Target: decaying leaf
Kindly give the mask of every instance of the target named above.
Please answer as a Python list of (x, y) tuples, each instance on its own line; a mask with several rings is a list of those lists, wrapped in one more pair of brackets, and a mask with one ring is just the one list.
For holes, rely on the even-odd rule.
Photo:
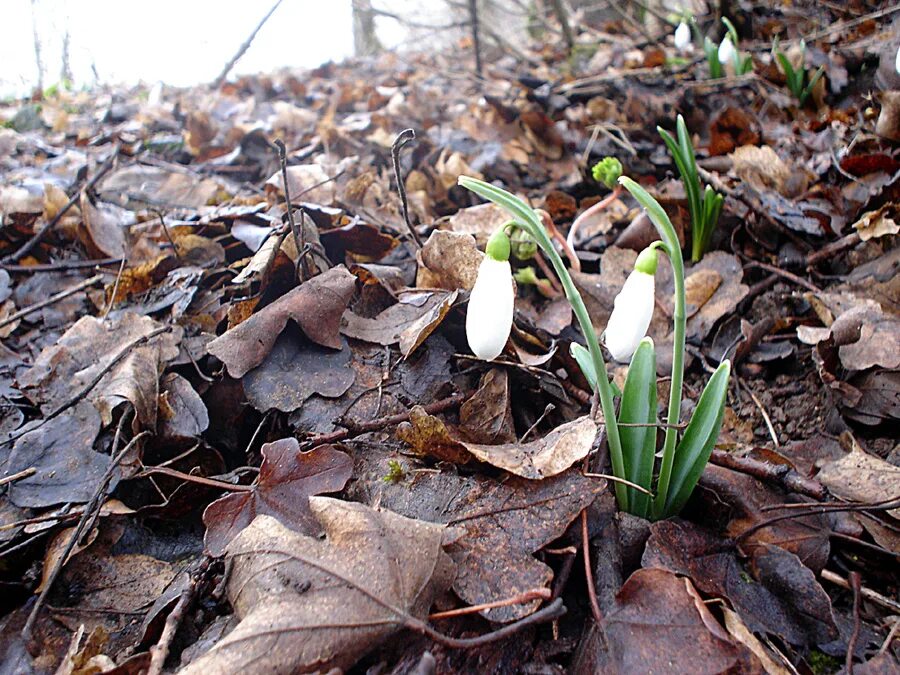
[[(114, 319), (104, 320), (89, 316), (82, 317), (53, 345), (43, 350), (31, 368), (19, 377), (19, 382), (29, 398), (40, 406), (45, 414), (70, 400), (135, 341), (162, 327), (159, 322), (125, 311)], [(178, 325), (127, 351), (87, 395), (102, 415), (104, 425), (111, 422), (113, 409), (126, 400), (134, 405), (137, 423), (154, 430), (156, 426), (160, 374), (165, 364), (177, 357), (179, 344), (183, 331)]]
[(889, 216), (895, 209), (895, 204), (887, 204), (874, 211), (867, 212), (860, 217), (860, 219), (853, 224), (853, 228), (858, 232), (861, 240), (866, 241), (883, 236), (900, 232), (900, 227), (894, 219)]
[(509, 443), (517, 440), (513, 423), (508, 377), (505, 369), (492, 368), (482, 376), (478, 390), (460, 406), (460, 416), (461, 430), (468, 440), (479, 443)]
[(418, 288), (441, 288), (449, 290), (471, 290), (474, 285), (478, 270), (484, 254), (477, 249), (475, 239), (471, 235), (447, 231), (435, 230), (417, 254), (419, 262), (416, 284)]
[(355, 278), (344, 266), (338, 266), (302, 284), (207, 345), (210, 353), (223, 361), (232, 377), (239, 378), (263, 362), (290, 319), (297, 323), (309, 339), (317, 344), (334, 349), (340, 349), (341, 343), (339, 335), (340, 319), (355, 289)]
[(679, 670), (694, 673), (719, 673), (728, 671), (738, 663), (740, 649), (731, 639), (707, 608), (689, 580), (678, 577), (664, 569), (641, 569), (631, 575), (617, 595), (615, 607), (607, 616), (606, 634), (610, 657), (616, 673), (668, 673), (676, 663)]
[(352, 473), (352, 461), (349, 456), (332, 446), (320, 446), (308, 452), (300, 452), (298, 441), (292, 437), (262, 445), (261, 452), (263, 458), (257, 483), (248, 491), (231, 493), (210, 504), (204, 512), (203, 518), (207, 528), (205, 543), (207, 551), (214, 556), (222, 556), (228, 544), (260, 514), (274, 517), (291, 530), (313, 536), (319, 533), (320, 527), (309, 508), (309, 496), (341, 490)]
[(377, 511), (363, 505), (312, 496), (309, 507), (326, 532), (325, 540), (292, 532), (272, 517), (260, 515), (228, 546), (227, 556), (234, 563), (228, 586), (229, 598), (241, 622), (205, 655), (180, 672), (184, 675), (212, 675), (253, 672), (328, 672), (331, 668), (348, 669), (362, 656), (405, 625), (408, 617), (424, 620), (435, 596), (449, 587), (453, 574), (453, 563), (443, 548), (449, 533), (444, 526), (412, 520), (387, 511)]
[[(839, 459), (826, 463), (816, 477), (835, 495), (843, 499), (869, 504), (876, 504), (886, 499), (900, 495), (900, 468), (866, 452), (854, 440), (852, 451)], [(900, 518), (900, 509), (894, 509), (888, 512), (896, 518)]]

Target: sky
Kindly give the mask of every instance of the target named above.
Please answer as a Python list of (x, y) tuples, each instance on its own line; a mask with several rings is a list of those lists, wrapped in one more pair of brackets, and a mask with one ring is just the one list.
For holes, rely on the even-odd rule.
[[(36, 0), (39, 31), (44, 38), (45, 88), (59, 80), (62, 37), (67, 20), (70, 34), (70, 62), (77, 87), (95, 83), (95, 72), (102, 84), (162, 81), (173, 86), (186, 86), (214, 79), (275, 1), (269, 0)], [(353, 54), (351, 0), (283, 0), (231, 74), (265, 72), (284, 66), (311, 68), (329, 60), (339, 60)], [(27, 95), (38, 80), (34, 51), (31, 0), (0, 0), (0, 97)], [(378, 26), (388, 43), (397, 42), (397, 27), (383, 23)]]

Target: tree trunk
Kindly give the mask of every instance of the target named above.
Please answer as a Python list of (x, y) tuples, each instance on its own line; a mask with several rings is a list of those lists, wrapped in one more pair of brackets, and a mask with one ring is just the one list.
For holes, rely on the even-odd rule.
[(375, 31), (375, 15), (372, 9), (371, 0), (353, 0), (352, 8), (354, 47), (355, 56), (371, 56), (380, 52), (382, 48)]

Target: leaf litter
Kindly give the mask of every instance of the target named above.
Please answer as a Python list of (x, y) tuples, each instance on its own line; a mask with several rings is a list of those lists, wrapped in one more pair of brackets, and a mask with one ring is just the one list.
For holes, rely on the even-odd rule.
[[(487, 31), (480, 78), (473, 78), (473, 44), (464, 41), (452, 53), (392, 54), (178, 90), (55, 91), (0, 104), (0, 480), (0, 554), (7, 597), (0, 632), (2, 668), (22, 672), (474, 672), (839, 672), (888, 672), (898, 667), (897, 602), (900, 383), (897, 212), (900, 159), (890, 118), (900, 83), (893, 70), (898, 40), (894, 9), (861, 0), (849, 8), (803, 1), (796, 12), (757, 3), (753, 24), (736, 21), (755, 63), (753, 75), (714, 81), (700, 59), (679, 60), (664, 22), (603, 10), (541, 16), (537, 39), (514, 46)], [(544, 210), (563, 240), (578, 216), (610, 194), (590, 176), (593, 163), (609, 154), (662, 203), (686, 246), (692, 239), (686, 192), (655, 128), (672, 128), (677, 113), (685, 114), (703, 179), (726, 197), (709, 253), (687, 269), (686, 411), (696, 404), (702, 382), (722, 358), (733, 358), (735, 375), (719, 446), (681, 517), (650, 524), (614, 512), (602, 419), (592, 417), (590, 389), (568, 348), (583, 341), (543, 259), (513, 262), (517, 270), (532, 265), (540, 284), (517, 283), (513, 336), (499, 359), (487, 365), (468, 356), (464, 316), (487, 238), (508, 216), (456, 186), (462, 174), (495, 182)], [(637, 255), (657, 235), (631, 198), (615, 194), (607, 209), (584, 220), (574, 234), (573, 277), (600, 334)], [(806, 37), (807, 64), (827, 71), (804, 107), (789, 95), (768, 45), (778, 32), (785, 41)], [(665, 259), (656, 272), (657, 303), (650, 327), (662, 376), (671, 366), (673, 273)], [(407, 203), (400, 199), (391, 146), (406, 127), (417, 137), (395, 155)], [(714, 16), (697, 16), (701, 31), (716, 34)], [(621, 386), (627, 366), (616, 365), (611, 376)], [(574, 50), (558, 37), (574, 30)], [(274, 141), (287, 148), (282, 167)]]

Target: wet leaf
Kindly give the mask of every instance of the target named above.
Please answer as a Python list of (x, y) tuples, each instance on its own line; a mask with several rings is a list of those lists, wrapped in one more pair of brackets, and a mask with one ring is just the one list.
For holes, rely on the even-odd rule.
[(634, 673), (667, 672), (677, 663), (678, 669), (695, 673), (723, 673), (736, 665), (740, 651), (709, 611), (688, 580), (661, 569), (642, 569), (632, 574), (617, 595), (614, 609), (606, 615), (606, 633), (611, 660), (617, 673)]
[(444, 526), (412, 520), (387, 511), (376, 511), (366, 506), (312, 496), (309, 507), (327, 534), (324, 540), (291, 531), (269, 516), (261, 515), (229, 545), (227, 553), (234, 566), (228, 584), (229, 598), (241, 622), (206, 654), (181, 671), (183, 675), (258, 672), (325, 672), (332, 668), (349, 669), (358, 659), (403, 627), (408, 616), (424, 620), (436, 595), (449, 587), (454, 566), (442, 547), (448, 534)]
[(293, 531), (312, 536), (319, 534), (321, 528), (309, 508), (309, 497), (318, 494), (341, 491), (352, 472), (352, 461), (349, 456), (332, 446), (320, 446), (308, 452), (300, 452), (298, 441), (293, 437), (262, 445), (261, 452), (263, 458), (258, 480), (251, 491), (231, 493), (210, 504), (204, 512), (203, 519), (207, 529), (205, 540), (206, 550), (213, 556), (223, 556), (227, 545), (259, 515), (271, 516)]
[(297, 323), (309, 339), (318, 344), (333, 349), (341, 349), (341, 343), (339, 335), (340, 319), (355, 289), (355, 277), (342, 266), (338, 266), (302, 284), (207, 345), (210, 353), (223, 361), (232, 377), (239, 378), (263, 362), (290, 319)]

